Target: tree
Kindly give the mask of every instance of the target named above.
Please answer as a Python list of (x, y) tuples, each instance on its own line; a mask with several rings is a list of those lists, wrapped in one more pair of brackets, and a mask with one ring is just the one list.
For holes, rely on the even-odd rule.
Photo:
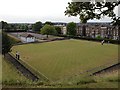
[(25, 27), (25, 25), (21, 25), (21, 30), (25, 30), (26, 25)]
[(120, 19), (119, 18), (114, 12), (114, 8), (118, 6), (120, 4), (120, 0), (116, 1), (118, 0), (115, 1), (117, 2), (103, 2), (105, 1), (101, 2), (93, 2), (95, 3), (91, 2), (74, 2), (68, 3), (68, 7), (66, 7), (65, 15), (72, 16), (78, 16), (79, 14), (79, 18), (81, 22), (82, 23), (87, 23), (88, 20), (96, 19), (100, 19), (104, 16), (108, 16), (109, 17), (115, 22)]
[(4, 31), (8, 31), (9, 27), (8, 23), (3, 21), (1, 21), (2, 25), (2, 30)]
[(28, 25), (25, 25), (25, 31), (29, 30), (28, 29)]
[(55, 30), (56, 30), (58, 35), (61, 34), (62, 34), (62, 32), (61, 27), (57, 26), (55, 26)]
[(71, 22), (67, 24), (67, 33), (68, 35), (72, 35), (75, 36), (76, 34), (76, 23), (72, 22)]
[(46, 25), (48, 24), (44, 25), (41, 29), (41, 34), (47, 35), (47, 39), (48, 37), (48, 35), (55, 35), (56, 33), (55, 27), (50, 25)]
[(49, 25), (53, 25), (53, 23), (49, 21), (47, 21), (43, 24), (45, 25), (45, 24)]
[(12, 45), (12, 43), (10, 39), (6, 33), (4, 32), (2, 32), (2, 54), (4, 55), (9, 52), (10, 52)]
[(42, 22), (38, 21), (40, 22), (36, 22), (33, 26), (33, 30), (35, 31), (39, 31), (42, 27)]

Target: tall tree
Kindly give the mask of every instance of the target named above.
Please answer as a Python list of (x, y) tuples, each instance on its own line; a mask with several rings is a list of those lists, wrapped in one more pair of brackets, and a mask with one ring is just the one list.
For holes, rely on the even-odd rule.
[(72, 22), (71, 22), (67, 24), (67, 33), (68, 35), (72, 35), (75, 36), (76, 34), (76, 23)]
[(49, 21), (47, 21), (43, 24), (45, 25), (45, 24), (49, 25), (53, 25), (53, 23)]
[(25, 31), (29, 30), (28, 29), (28, 25), (25, 25)]
[(88, 20), (96, 19), (100, 19), (104, 16), (106, 16), (110, 17), (113, 21), (115, 21), (119, 20), (118, 16), (114, 13), (114, 8), (118, 6), (120, 4), (120, 0), (116, 1), (118, 0), (115, 1), (117, 2), (104, 2), (105, 1), (103, 0), (103, 2), (72, 2), (70, 3), (69, 1), (68, 6), (69, 7), (66, 7), (65, 15), (72, 16), (79, 16), (79, 18), (82, 24), (83, 23), (87, 23)]
[(68, 3), (68, 7), (66, 7), (65, 15), (72, 16), (79, 16), (79, 18), (82, 24), (83, 23), (87, 23), (88, 20), (96, 19), (100, 19), (104, 17), (105, 16), (110, 17), (112, 21), (111, 23), (115, 26), (117, 26), (119, 31), (118, 30), (119, 36), (119, 41), (120, 39), (120, 22), (119, 24), (120, 20), (120, 16), (117, 16), (114, 11), (115, 7), (119, 7), (117, 6), (120, 5), (120, 0), (116, 0), (116, 2), (106, 2), (103, 0), (101, 1), (103, 2), (95, 2), (97, 1), (93, 2), (92, 1), (90, 2), (73, 2), (69, 3), (71, 2)]
[(6, 33), (4, 32), (2, 32), (2, 54), (4, 55), (9, 52), (10, 52), (12, 45), (12, 43), (10, 39)]
[(47, 35), (47, 39), (48, 37), (48, 35), (55, 35), (56, 33), (55, 27), (50, 25), (46, 25), (48, 24), (44, 25), (41, 29), (41, 34), (46, 35)]
[(2, 30), (4, 31), (8, 31), (9, 27), (9, 24), (7, 22), (1, 21), (2, 25)]
[(55, 30), (57, 31), (57, 35), (58, 33), (59, 35), (63, 33), (62, 32), (61, 27), (57, 26), (55, 26)]
[(33, 26), (33, 30), (36, 31), (40, 31), (40, 30), (42, 27), (42, 22), (38, 21), (40, 22), (36, 22)]

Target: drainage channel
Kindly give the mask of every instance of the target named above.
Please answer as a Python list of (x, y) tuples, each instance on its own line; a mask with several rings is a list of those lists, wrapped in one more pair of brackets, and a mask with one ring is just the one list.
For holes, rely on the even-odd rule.
[(27, 68), (19, 62), (13, 57), (9, 54), (7, 54), (6, 53), (5, 58), (8, 60), (15, 66), (17, 70), (21, 72), (25, 77), (33, 81), (37, 81), (39, 78), (35, 75)]

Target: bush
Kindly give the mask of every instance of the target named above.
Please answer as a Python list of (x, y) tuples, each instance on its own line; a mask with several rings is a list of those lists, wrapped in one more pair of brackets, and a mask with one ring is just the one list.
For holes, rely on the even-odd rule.
[(98, 39), (102, 39), (102, 37), (100, 36), (95, 37)]
[(92, 83), (96, 83), (96, 81), (92, 78), (81, 78), (79, 82), (77, 82), (77, 85), (82, 84), (87, 84)]
[(26, 83), (24, 82), (19, 81), (19, 82), (15, 80), (11, 79), (10, 80), (6, 80), (2, 81), (2, 84), (5, 85), (24, 85)]
[(4, 31), (7, 32), (26, 32), (26, 30), (7, 30), (9, 31)]

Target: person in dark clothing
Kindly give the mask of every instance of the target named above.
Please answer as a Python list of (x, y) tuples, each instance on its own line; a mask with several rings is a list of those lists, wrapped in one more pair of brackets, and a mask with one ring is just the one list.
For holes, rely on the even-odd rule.
[(16, 50), (16, 60), (18, 57), (18, 52)]
[(17, 56), (18, 61), (20, 59), (20, 55), (18, 51)]

